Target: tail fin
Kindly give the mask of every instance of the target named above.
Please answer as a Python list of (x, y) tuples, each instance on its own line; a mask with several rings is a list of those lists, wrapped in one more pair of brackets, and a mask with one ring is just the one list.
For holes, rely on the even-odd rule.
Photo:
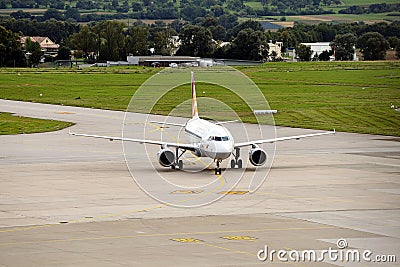
[(199, 118), (198, 113), (197, 103), (196, 96), (195, 84), (194, 79), (194, 74), (192, 70), (191, 75), (191, 79), (192, 97), (192, 117), (195, 118)]

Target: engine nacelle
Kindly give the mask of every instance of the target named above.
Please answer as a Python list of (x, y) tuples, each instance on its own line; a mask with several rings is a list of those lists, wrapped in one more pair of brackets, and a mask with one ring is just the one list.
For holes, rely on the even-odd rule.
[(262, 149), (258, 147), (256, 147), (249, 150), (249, 159), (251, 163), (255, 166), (260, 166), (264, 164), (267, 160), (267, 156), (266, 152)]
[(157, 157), (160, 164), (161, 165), (165, 167), (169, 167), (175, 164), (175, 153), (172, 151), (168, 149), (164, 148), (165, 149), (161, 149), (157, 154)]

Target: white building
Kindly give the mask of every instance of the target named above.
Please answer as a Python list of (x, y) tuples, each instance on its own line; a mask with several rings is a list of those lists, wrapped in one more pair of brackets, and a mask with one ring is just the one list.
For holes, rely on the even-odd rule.
[(328, 51), (328, 52), (333, 49), (331, 48), (330, 43), (330, 42), (318, 42), (314, 43), (300, 43), (302, 44), (306, 46), (307, 46), (311, 47), (312, 53), (311, 58), (313, 58), (316, 56), (314, 55), (319, 55), (324, 51)]
[[(320, 55), (323, 51), (328, 51), (328, 52), (333, 49), (332, 48), (330, 45), (330, 42), (318, 42), (314, 43), (301, 43), (304, 45), (311, 47), (312, 53), (311, 58), (314, 58), (316, 54)], [(358, 61), (358, 58), (356, 54), (356, 47), (354, 47), (354, 51), (353, 58), (354, 61)], [(330, 56), (330, 61), (334, 61), (335, 60), (335, 56), (333, 55), (334, 56)]]
[(169, 47), (171, 50), (171, 56), (176, 54), (176, 53), (179, 49), (181, 45), (181, 39), (180, 41), (179, 36), (171, 36), (171, 38), (169, 40)]
[(268, 52), (269, 58), (269, 60), (272, 60), (271, 55), (274, 51), (275, 53), (275, 59), (282, 59), (282, 49), (283, 43), (281, 42), (274, 42), (276, 43), (269, 42), (268, 44), (269, 48)]

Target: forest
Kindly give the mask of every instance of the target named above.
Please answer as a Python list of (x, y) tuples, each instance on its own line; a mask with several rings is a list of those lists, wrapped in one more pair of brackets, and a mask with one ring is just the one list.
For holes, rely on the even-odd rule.
[[(299, 60), (305, 61), (314, 60), (328, 60), (334, 49), (337, 60), (350, 60), (355, 45), (367, 60), (384, 59), (387, 49), (395, 50), (398, 57), (400, 48), (400, 21), (369, 24), (362, 21), (350, 23), (327, 23), (311, 24), (295, 23), (293, 27), (285, 27), (275, 31), (265, 30), (257, 19), (249, 18), (267, 14), (277, 15), (304, 14), (323, 14), (327, 12), (350, 13), (361, 13), (388, 12), (398, 9), (400, 5), (393, 2), (380, 4), (374, 3), (355, 6), (345, 5), (339, 0), (259, 0), (259, 2), (247, 2), (243, 0), (97, 0), (71, 0), (67, 1), (45, 0), (0, 0), (0, 9), (17, 8), (28, 8), (23, 10), (13, 10), (9, 15), (0, 17), (0, 66), (32, 66), (42, 57), (36, 45), (29, 46), (30, 52), (19, 43), (20, 36), (46, 36), (61, 46), (56, 59), (83, 58), (88, 61), (125, 60), (127, 55), (180, 55), (265, 61), (282, 61), (288, 48), (296, 49)], [(311, 51), (300, 44), (305, 42), (330, 42), (332, 50), (323, 52), (315, 58), (311, 58)], [(280, 58), (268, 54), (269, 42), (283, 42), (282, 52), (284, 56)], [(41, 14), (28, 12), (29, 8), (44, 10)], [(172, 40), (178, 36), (181, 43), (179, 47)], [(55, 59), (47, 57), (45, 61), (54, 61)], [(260, 5), (253, 8), (250, 3)], [(32, 55), (27, 61), (26, 54)], [(133, 18), (129, 22), (123, 18)], [(143, 19), (156, 19), (149, 22)]]
[[(266, 61), (271, 60), (271, 55), (268, 55), (268, 42), (283, 42), (282, 53), (288, 48), (296, 48), (300, 60), (306, 61), (313, 60), (328, 60), (333, 51), (322, 52), (318, 59), (310, 59), (310, 52), (299, 44), (305, 42), (331, 42), (331, 47), (335, 47), (337, 60), (350, 60), (355, 46), (364, 54), (364, 59), (371, 60), (385, 59), (386, 50), (395, 49), (399, 57), (400, 43), (400, 22), (387, 23), (383, 22), (370, 25), (359, 23), (331, 24), (323, 23), (316, 25), (297, 24), (293, 27), (283, 28), (275, 32), (266, 31), (258, 21), (250, 20), (240, 23), (236, 16), (229, 16), (196, 18), (192, 23), (180, 20), (175, 20), (168, 25), (159, 21), (150, 25), (138, 21), (129, 26), (122, 22), (116, 21), (103, 21), (86, 25), (81, 25), (72, 20), (62, 21), (52, 18), (45, 21), (38, 21), (27, 18), (4, 18), (0, 20), (0, 66), (27, 66), (25, 54), (19, 40), (20, 36), (46, 36), (61, 45), (57, 59), (69, 59), (72, 52), (74, 57), (83, 58), (89, 61), (126, 60), (127, 55), (169, 55), (174, 54), (179, 55)], [(179, 36), (181, 43), (179, 47), (175, 47), (172, 41), (173, 36)], [(27, 51), (33, 54), (41, 51)], [(273, 57), (273, 61), (283, 59)], [(53, 57), (46, 59), (53, 62)]]

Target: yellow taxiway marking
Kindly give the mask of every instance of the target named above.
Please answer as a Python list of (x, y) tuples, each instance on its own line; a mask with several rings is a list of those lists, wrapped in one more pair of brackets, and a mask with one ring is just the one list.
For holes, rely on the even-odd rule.
[(223, 236), (219, 238), (230, 240), (240, 241), (241, 240), (250, 241), (254, 241), (258, 239), (256, 237), (246, 236)]
[(176, 242), (185, 243), (194, 243), (201, 242), (203, 241), (198, 239), (192, 238), (172, 238), (171, 240)]
[(75, 112), (61, 111), (57, 112), (54, 113), (58, 114), (77, 114)]
[[(122, 216), (125, 215), (129, 215), (134, 213), (145, 212), (166, 207), (170, 205), (167, 204), (162, 204), (154, 206), (147, 208), (139, 209), (113, 214), (104, 215), (91, 218), (85, 218), (69, 221), (68, 224), (77, 223), (81, 223), (93, 221), (97, 219), (102, 219)], [(226, 182), (222, 175), (217, 175), (217, 177), (220, 181), (220, 185), (213, 190), (204, 194), (198, 194), (198, 196), (190, 198), (178, 202), (170, 203), (176, 205), (207, 196), (218, 191), (224, 186)], [(61, 223), (57, 224), (49, 224), (34, 226), (20, 227), (9, 229), (0, 230), (0, 233), (20, 231), (27, 230), (43, 228), (57, 226)], [(194, 155), (198, 160), (203, 163), (206, 167), (210, 169), (207, 163), (206, 163), (198, 157)], [(163, 131), (173, 139), (177, 141), (175, 137), (171, 135), (168, 131)], [(147, 123), (154, 127), (160, 129), (164, 129), (160, 127), (151, 123)]]
[(171, 194), (199, 194), (203, 192), (203, 190), (174, 190), (176, 191), (172, 191)]
[[(182, 203), (197, 199), (202, 198), (216, 192), (220, 189), (226, 184), (226, 180), (221, 176), (223, 175), (218, 174), (217, 177), (220, 181), (220, 185), (218, 187), (211, 191), (204, 194), (199, 195), (196, 197), (186, 199), (186, 200), (175, 203), (171, 203), (174, 204), (182, 204)], [(198, 157), (190, 151), (189, 151), (193, 156), (207, 168), (211, 171), (213, 171), (210, 167), (210, 165), (205, 162), (199, 157)], [(179, 143), (176, 137), (172, 135), (167, 131), (164, 131), (171, 139), (177, 141), (175, 142)], [(161, 130), (162, 129), (161, 127), (149, 122), (148, 123), (148, 124), (156, 128)]]
[(158, 128), (160, 129), (154, 129), (149, 131), (150, 133), (153, 132), (158, 132), (156, 131), (164, 132), (164, 128), (160, 127)]
[(0, 230), (0, 233), (13, 232), (27, 230), (42, 228), (54, 226), (58, 225), (60, 224), (43, 224), (45, 225), (28, 226), (24, 227), (20, 227), (9, 229), (4, 229)]
[(243, 195), (248, 193), (250, 191), (220, 191), (222, 192), (218, 192), (218, 194), (231, 195)]
[(185, 243), (193, 243), (202, 245), (210, 247), (224, 250), (242, 254), (246, 254), (252, 256), (256, 256), (258, 255), (254, 254), (244, 251), (233, 249), (219, 245), (215, 245), (213, 244), (207, 243), (202, 240), (194, 238), (172, 238), (171, 240), (176, 242)]
[(116, 236), (107, 236), (75, 238), (59, 239), (44, 240), (30, 241), (12, 242), (0, 243), (0, 246), (14, 245), (29, 244), (52, 243), (68, 242), (81, 241), (104, 240), (115, 239), (128, 239), (144, 237), (148, 238), (151, 237), (157, 237), (182, 236), (205, 235), (217, 235), (222, 234), (245, 233), (265, 232), (274, 231), (288, 231), (313, 230), (334, 229), (340, 227), (332, 226), (321, 226), (317, 227), (299, 227), (277, 228), (272, 228), (250, 229), (228, 230), (215, 231), (191, 232), (160, 233), (150, 234), (124, 235)]

